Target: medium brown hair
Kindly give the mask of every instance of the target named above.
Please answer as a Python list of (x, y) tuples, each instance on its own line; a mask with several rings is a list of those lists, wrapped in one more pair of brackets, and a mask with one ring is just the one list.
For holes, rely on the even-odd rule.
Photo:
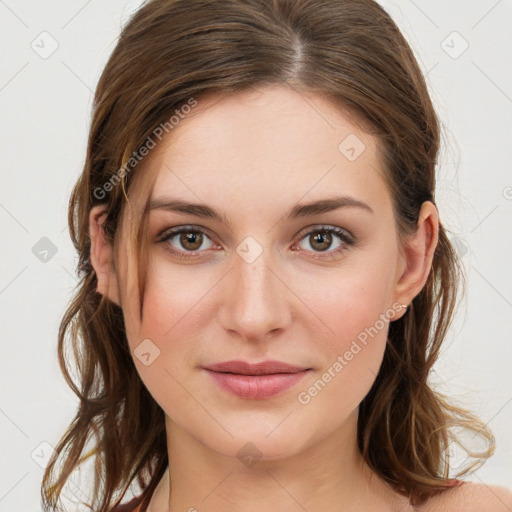
[[(128, 20), (102, 74), (95, 93), (91, 126), (84, 168), (72, 192), (69, 205), (69, 232), (79, 256), (77, 272), (81, 280), (59, 327), (58, 358), (66, 380), (80, 401), (76, 416), (60, 441), (43, 477), (42, 492), (44, 510), (58, 510), (59, 497), (72, 472), (91, 456), (95, 456), (93, 507), (96, 512), (107, 512), (135, 481), (141, 486), (145, 504), (168, 466), (164, 414), (140, 379), (128, 347), (122, 308), (96, 292), (97, 279), (90, 261), (89, 215), (94, 205), (104, 204), (107, 214), (104, 226), (106, 237), (116, 250), (120, 237), (120, 221), (131, 207), (130, 199), (152, 186), (138, 158), (159, 125), (171, 131), (170, 117), (210, 94), (224, 95), (250, 88), (281, 84), (322, 95), (352, 114), (378, 141), (387, 184), (392, 196), (397, 230), (402, 238), (415, 231), (422, 202), (429, 200), (435, 203), (435, 174), (440, 142), (440, 126), (422, 73), (409, 45), (387, 12), (373, 0), (150, 0)], [(429, 385), (428, 378), (450, 323), (463, 284), (457, 257), (441, 223), (438, 243), (427, 282), (403, 317), (391, 323), (383, 361), (373, 387), (359, 406), (358, 445), (365, 460), (378, 475), (417, 505), (448, 486), (451, 426), (463, 427), (483, 436), (490, 447), (459, 472), (459, 477), (483, 462), (495, 449), (491, 431), (469, 413), (452, 405)], [(130, 224), (129, 239), (137, 251), (141, 311), (144, 297), (147, 217), (143, 207), (133, 214), (137, 222)], [(95, 443), (86, 454), (86, 443), (92, 439)], [(66, 350), (72, 350), (74, 361), (64, 355)], [(76, 384), (71, 375), (78, 370)], [(146, 189), (134, 185), (146, 183)]]

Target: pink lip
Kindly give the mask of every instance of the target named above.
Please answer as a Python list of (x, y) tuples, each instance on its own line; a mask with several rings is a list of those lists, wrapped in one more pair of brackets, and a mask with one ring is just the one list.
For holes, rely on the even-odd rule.
[(242, 361), (229, 361), (203, 367), (221, 388), (236, 395), (241, 398), (259, 400), (268, 398), (278, 394), (288, 389), (300, 381), (311, 368), (300, 367), (277, 361), (268, 361), (252, 364)]

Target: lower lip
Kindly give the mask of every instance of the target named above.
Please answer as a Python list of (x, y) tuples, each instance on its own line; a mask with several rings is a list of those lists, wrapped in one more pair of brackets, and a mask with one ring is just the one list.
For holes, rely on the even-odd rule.
[(220, 387), (229, 392), (241, 398), (247, 399), (258, 400), (266, 399), (276, 395), (290, 388), (296, 384), (310, 371), (306, 370), (294, 373), (286, 373), (254, 376), (252, 375), (246, 375), (216, 372), (210, 370), (206, 370)]

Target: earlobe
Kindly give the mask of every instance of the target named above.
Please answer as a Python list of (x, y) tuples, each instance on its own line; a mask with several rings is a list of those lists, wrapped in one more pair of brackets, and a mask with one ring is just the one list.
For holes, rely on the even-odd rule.
[(431, 201), (426, 201), (422, 205), (418, 219), (417, 229), (415, 233), (406, 239), (403, 250), (403, 256), (405, 260), (405, 267), (399, 279), (395, 288), (395, 297), (398, 302), (404, 304), (410, 304), (415, 296), (418, 295), (425, 284), (431, 271), (434, 253), (438, 242), (439, 224), (439, 218), (436, 206)]
[(97, 292), (103, 295), (118, 305), (120, 305), (116, 275), (112, 263), (112, 257), (113, 253), (111, 244), (106, 239), (103, 226), (107, 213), (103, 205), (92, 207), (89, 217), (89, 233), (91, 241), (90, 256), (90, 260), (96, 274), (97, 280)]

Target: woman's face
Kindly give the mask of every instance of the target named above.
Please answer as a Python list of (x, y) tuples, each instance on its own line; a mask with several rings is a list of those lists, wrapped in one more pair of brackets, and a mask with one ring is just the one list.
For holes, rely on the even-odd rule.
[[(300, 94), (286, 87), (270, 87), (200, 102), (152, 151), (149, 165), (157, 172), (150, 213), (150, 254), (142, 323), (138, 321), (135, 297), (126, 293), (128, 283), (135, 274), (135, 269), (118, 262), (127, 332), (136, 367), (145, 385), (166, 414), (171, 436), (191, 439), (230, 457), (251, 449), (255, 456), (270, 459), (290, 456), (354, 424), (358, 406), (375, 380), (383, 355), (389, 323), (403, 315), (399, 284), (405, 265), (396, 230), (390, 194), (384, 181), (375, 139), (357, 129), (342, 113), (320, 96)], [(287, 376), (278, 365), (265, 371), (281, 374), (237, 376), (205, 369), (215, 364), (236, 361), (255, 363), (278, 361), (305, 370)], [(173, 210), (172, 202), (198, 205), (188, 212)], [(184, 227), (186, 231), (163, 238), (170, 230)], [(323, 201), (332, 201), (324, 205), (305, 207)]]

